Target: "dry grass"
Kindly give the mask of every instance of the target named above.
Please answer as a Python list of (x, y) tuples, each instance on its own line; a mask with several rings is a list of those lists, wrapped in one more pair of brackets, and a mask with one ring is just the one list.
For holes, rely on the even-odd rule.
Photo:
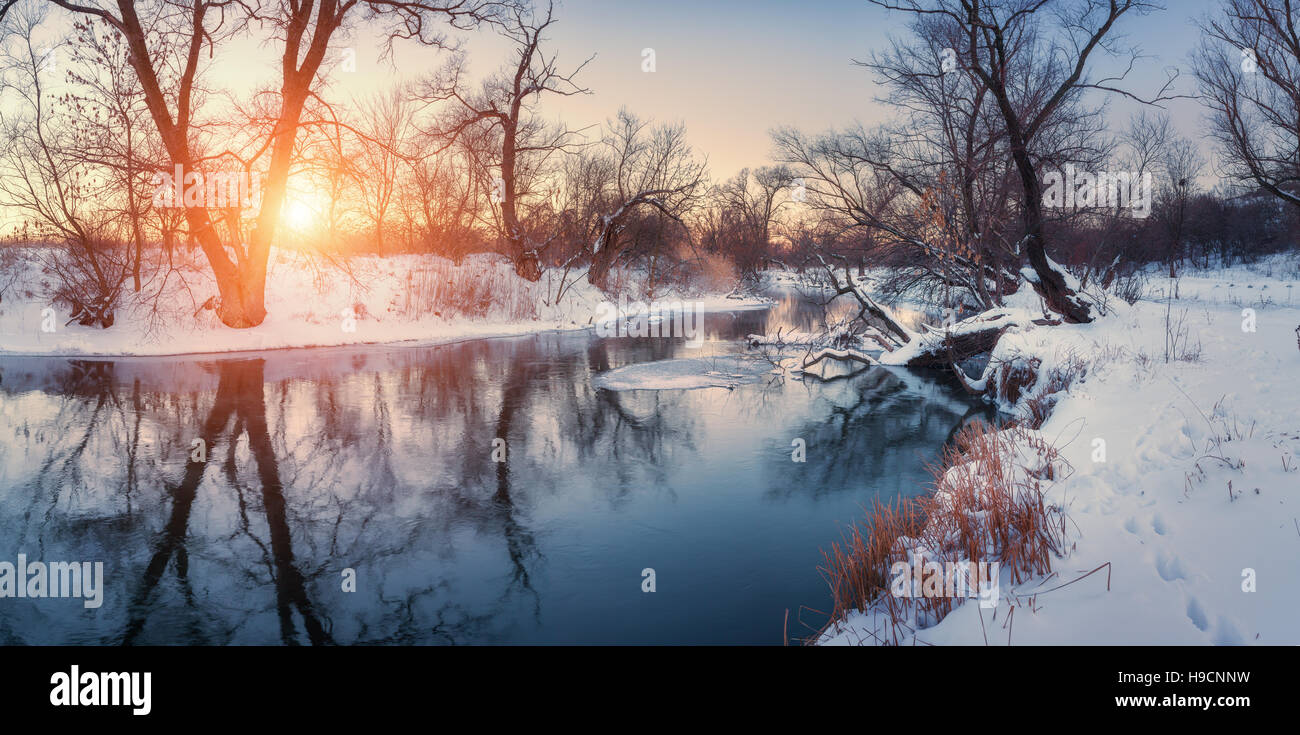
[(717, 254), (709, 253), (700, 257), (697, 267), (690, 284), (692, 288), (704, 293), (723, 293), (735, 288), (740, 280), (739, 274), (735, 266), (728, 257)]
[(406, 296), (403, 312), (409, 319), (427, 316), (483, 318), (489, 316), (513, 320), (536, 319), (541, 286), (516, 277), (506, 269), (494, 267), (484, 271), (464, 266), (456, 266), (450, 261), (439, 258), (430, 263), (413, 268), (407, 273)]
[(1071, 353), (1062, 361), (1047, 372), (1043, 388), (1033, 396), (1025, 400), (1024, 407), (1026, 413), (1025, 424), (1028, 428), (1035, 429), (1040, 428), (1050, 416), (1061, 393), (1066, 392), (1075, 382), (1084, 378), (1088, 371), (1088, 364), (1076, 354)]
[(1142, 298), (1145, 293), (1147, 282), (1146, 276), (1139, 270), (1132, 273), (1116, 278), (1112, 286), (1113, 293), (1127, 304), (1132, 305)]
[(1184, 309), (1174, 316), (1171, 304), (1167, 303), (1164, 324), (1164, 362), (1168, 363), (1177, 361), (1194, 363), (1200, 361), (1202, 352), (1202, 346), (1198, 337), (1193, 341), (1194, 336), (1187, 321), (1188, 315), (1188, 310)]
[(1003, 364), (999, 371), (996, 388), (998, 397), (1010, 404), (1018, 402), (1023, 392), (1033, 386), (1038, 381), (1038, 371), (1041, 366), (1041, 360), (1037, 358), (1032, 358), (1027, 361), (1017, 360)]
[[(1089, 363), (1072, 350), (1045, 371), (1043, 361), (1037, 357), (1025, 359), (1019, 358), (1004, 360), (996, 372), (994, 381), (995, 397), (1009, 405), (1018, 407), (1023, 418), (1016, 422), (1031, 429), (1039, 429), (1050, 416), (1061, 394), (1088, 375)], [(1113, 359), (1113, 353), (1107, 353), (1107, 359)]]
[[(1205, 443), (1199, 448), (1192, 444), (1197, 455), (1192, 470), (1185, 473), (1185, 496), (1189, 496), (1194, 485), (1205, 481), (1208, 476), (1207, 468), (1215, 465), (1236, 471), (1245, 470), (1246, 462), (1226, 445), (1243, 442), (1254, 438), (1257, 423), (1252, 420), (1248, 425), (1242, 422), (1234, 412), (1229, 414), (1224, 397), (1215, 403), (1207, 417), (1193, 401), (1193, 406), (1201, 415), (1209, 430)], [(1240, 491), (1234, 491), (1231, 480), (1227, 481), (1227, 492), (1230, 502), (1240, 496)], [(1285, 453), (1282, 462), (1283, 471), (1290, 471)]]
[[(936, 624), (964, 600), (953, 596), (897, 596), (891, 592), (891, 569), (897, 562), (912, 564), (918, 552), (923, 562), (970, 562), (997, 562), (1014, 584), (1051, 572), (1052, 559), (1061, 556), (1067, 538), (1065, 509), (1045, 499), (1044, 485), (1064, 478), (1071, 468), (1040, 435), (1021, 427), (999, 429), (977, 422), (964, 429), (931, 470), (934, 478), (934, 494), (889, 505), (875, 501), (865, 521), (850, 528), (841, 544), (833, 544), (820, 569), (832, 590), (834, 604), (828, 629), (854, 610), (877, 612), (888, 623), (874, 643), (899, 645), (917, 631)], [(976, 590), (980, 581), (974, 577), (969, 585)]]

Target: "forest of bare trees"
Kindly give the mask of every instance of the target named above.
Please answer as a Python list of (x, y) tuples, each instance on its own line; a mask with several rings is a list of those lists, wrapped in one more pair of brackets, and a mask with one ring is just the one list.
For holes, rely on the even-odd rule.
[[(850, 121), (824, 132), (783, 128), (772, 131), (772, 151), (753, 151), (753, 166), (715, 180), (683, 123), (653, 110), (619, 109), (602, 121), (556, 121), (549, 105), (561, 97), (591, 94), (582, 77), (590, 55), (555, 49), (547, 34), (561, 11), (550, 3), (515, 0), (348, 0), (236, 2), (221, 0), (5, 0), (0, 6), (0, 207), (8, 216), (7, 241), (45, 245), (44, 266), (59, 283), (58, 297), (82, 323), (110, 327), (123, 298), (164, 293), (163, 284), (211, 278), (217, 295), (209, 304), (230, 328), (252, 327), (263, 321), (272, 247), (305, 247), (333, 258), (418, 252), (460, 261), (471, 252), (499, 252), (523, 279), (535, 281), (548, 269), (570, 270), (611, 293), (622, 287), (613, 274), (629, 267), (656, 283), (708, 268), (746, 278), (772, 267), (831, 269), (849, 285), (853, 268), (892, 266), (887, 290), (977, 312), (996, 308), (1024, 283), (1033, 286), (1057, 320), (1087, 323), (1103, 308), (1093, 290), (1110, 288), (1142, 266), (1158, 262), (1172, 277), (1183, 265), (1251, 258), (1292, 245), (1300, 209), (1300, 45), (1290, 4), (1277, 0), (1227, 0), (1205, 21), (1183, 78), (1171, 70), (1151, 89), (1130, 82), (1129, 72), (1151, 61), (1124, 40), (1126, 26), (1163, 10), (1138, 0), (871, 0), (905, 23), (903, 32), (859, 59), (864, 90), (874, 83), (891, 119), (872, 127)], [(336, 99), (329, 82), (344, 36), (364, 29), (389, 47), (414, 46), (431, 61), (412, 82), (377, 87), (365, 99)], [(271, 46), (280, 60), (276, 83), (243, 99), (208, 83), (206, 65), (223, 46), (249, 36)], [(1053, 206), (1047, 180), (1064, 171), (1122, 172), (1151, 182), (1139, 217), (1131, 202), (1091, 195)], [(467, 74), (467, 51), (449, 35), (459, 31), (502, 36), (509, 51), (482, 80)], [(296, 242), (285, 232), (286, 202), (294, 187), (321, 193), (312, 242)], [(1170, 101), (1197, 98), (1210, 127), (1211, 149), (1179, 136), (1169, 121)], [(1103, 112), (1118, 99), (1139, 109), (1119, 130)], [(199, 251), (207, 272), (185, 271), (174, 255)]]

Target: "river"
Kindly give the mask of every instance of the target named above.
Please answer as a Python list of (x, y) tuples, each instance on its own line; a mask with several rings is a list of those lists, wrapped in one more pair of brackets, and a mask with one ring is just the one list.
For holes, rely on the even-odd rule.
[[(0, 644), (783, 644), (808, 636), (824, 623), (831, 596), (818, 570), (822, 553), (874, 498), (891, 499), (924, 491), (927, 465), (962, 424), (987, 413), (943, 379), (893, 368), (870, 368), (838, 380), (802, 382), (779, 374), (729, 389), (611, 391), (593, 386), (595, 377), (620, 366), (677, 358), (749, 354), (744, 335), (811, 326), (821, 308), (800, 294), (782, 291), (774, 309), (709, 313), (704, 346), (692, 350), (682, 339), (599, 338), (591, 330), (423, 347), (397, 345), (175, 358), (0, 358), (0, 561), (104, 562), (102, 605), (91, 609), (76, 599), (0, 598)], [(807, 461), (796, 462), (792, 453), (801, 438)]]

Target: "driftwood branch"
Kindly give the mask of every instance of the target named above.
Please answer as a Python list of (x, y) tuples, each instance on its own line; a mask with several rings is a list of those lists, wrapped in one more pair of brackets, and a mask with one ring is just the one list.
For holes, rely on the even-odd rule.
[(868, 355), (854, 350), (829, 348), (823, 348), (808, 356), (802, 361), (801, 368), (805, 370), (809, 367), (827, 358), (856, 362), (870, 366), (880, 365), (877, 361)]

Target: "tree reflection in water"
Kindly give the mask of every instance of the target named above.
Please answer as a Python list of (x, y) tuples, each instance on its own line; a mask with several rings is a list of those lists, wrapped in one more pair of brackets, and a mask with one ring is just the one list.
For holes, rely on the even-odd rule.
[[(872, 494), (915, 492), (925, 462), (972, 413), (962, 395), (913, 375), (876, 369), (820, 386), (780, 379), (735, 390), (610, 392), (592, 388), (592, 376), (624, 364), (683, 356), (683, 346), (670, 340), (599, 340), (577, 333), (434, 347), (293, 351), (253, 359), (89, 360), (6, 358), (0, 370), (0, 558), (105, 561), (105, 606), (93, 612), (67, 600), (8, 600), (0, 619), (0, 642), (126, 644), (592, 642), (769, 642), (785, 607), (820, 604), (825, 588), (816, 573), (817, 557)], [(743, 313), (715, 330), (730, 338), (763, 328)], [(640, 569), (656, 565), (662, 588), (652, 596), (640, 592)], [(790, 441), (807, 441), (809, 462), (790, 462)], [(492, 439), (506, 439), (506, 462), (492, 461)], [(356, 570), (357, 592), (342, 591), (343, 569)], [(192, 441), (206, 441), (206, 461), (191, 461)], [(707, 348), (723, 352), (741, 349), (730, 342)]]

